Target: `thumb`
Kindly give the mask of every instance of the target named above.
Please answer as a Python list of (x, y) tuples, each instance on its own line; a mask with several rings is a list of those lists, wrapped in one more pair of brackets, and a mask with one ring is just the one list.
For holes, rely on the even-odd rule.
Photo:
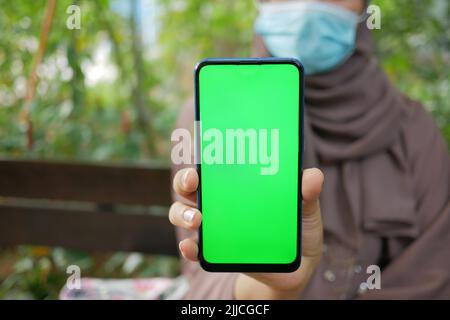
[(302, 196), (303, 200), (302, 223), (302, 255), (306, 257), (313, 257), (320, 256), (322, 252), (323, 236), (323, 230), (319, 199), (324, 180), (324, 176), (321, 170), (315, 168), (304, 170), (302, 178)]

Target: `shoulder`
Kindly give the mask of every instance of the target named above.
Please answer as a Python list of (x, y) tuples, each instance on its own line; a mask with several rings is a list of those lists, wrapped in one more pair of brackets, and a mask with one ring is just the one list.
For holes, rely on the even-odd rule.
[(403, 147), (407, 158), (408, 167), (412, 180), (415, 196), (417, 200), (417, 208), (419, 212), (423, 212), (422, 218), (424, 219), (423, 223), (428, 224), (433, 218), (435, 213), (440, 211), (440, 208), (446, 204), (450, 196), (450, 158), (448, 150), (448, 146), (443, 137), (439, 128), (428, 111), (424, 108), (422, 104), (407, 97), (403, 97), (405, 100), (405, 113), (406, 115), (402, 130)]
[(411, 170), (419, 169), (425, 164), (421, 162), (425, 161), (428, 163), (432, 163), (441, 160), (446, 160), (446, 167), (449, 167), (450, 163), (448, 151), (448, 147), (439, 128), (428, 111), (424, 107), (421, 103), (404, 96), (401, 97), (404, 99), (405, 113), (405, 121), (403, 122), (402, 133), (402, 137), (404, 141), (407, 156), (412, 166)]

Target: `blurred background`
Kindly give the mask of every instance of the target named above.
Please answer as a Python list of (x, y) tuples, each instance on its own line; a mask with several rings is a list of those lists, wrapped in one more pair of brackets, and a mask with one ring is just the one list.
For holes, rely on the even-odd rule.
[[(0, 0), (0, 157), (4, 159), (26, 159), (139, 164), (156, 163), (170, 167), (170, 134), (180, 107), (193, 93), (192, 69), (197, 61), (206, 57), (250, 57), (256, 7), (253, 0), (104, 0), (88, 1), (59, 0), (52, 15), (46, 14), (48, 1)], [(447, 0), (374, 0), (382, 12), (381, 30), (374, 30), (379, 58), (392, 81), (404, 92), (422, 102), (433, 115), (450, 145), (450, 6)], [(178, 260), (174, 258), (119, 252), (100, 253), (36, 246), (0, 247), (0, 298), (55, 299), (67, 279), (66, 266), (72, 264), (80, 265), (83, 276), (111, 278), (174, 276), (179, 272)], [(74, 4), (81, 8), (81, 29), (67, 29), (67, 8)], [(43, 26), (49, 22), (48, 41), (42, 40)]]

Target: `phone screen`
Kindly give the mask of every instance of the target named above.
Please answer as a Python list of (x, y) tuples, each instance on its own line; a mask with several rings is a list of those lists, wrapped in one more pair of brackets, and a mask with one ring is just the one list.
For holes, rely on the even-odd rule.
[(198, 146), (200, 161), (199, 165), (200, 183), (198, 194), (199, 208), (202, 212), (202, 224), (200, 230), (200, 261), (205, 269), (213, 271), (284, 271), (283, 266), (299, 263), (300, 255), (301, 208), (300, 177), (303, 144), (302, 133), (302, 67), (290, 59), (252, 59), (235, 61), (231, 60), (205, 60), (196, 68), (196, 119), (199, 123)]

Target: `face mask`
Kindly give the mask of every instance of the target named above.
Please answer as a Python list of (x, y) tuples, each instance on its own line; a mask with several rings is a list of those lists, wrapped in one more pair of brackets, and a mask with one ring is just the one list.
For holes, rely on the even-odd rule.
[(255, 32), (262, 36), (267, 49), (274, 57), (294, 57), (301, 61), (307, 75), (311, 75), (326, 72), (335, 68), (349, 58), (353, 52), (355, 47), (356, 32), (358, 17), (355, 13), (332, 4), (316, 2), (287, 2), (285, 3), (265, 3), (260, 6), (260, 13), (255, 24)]

